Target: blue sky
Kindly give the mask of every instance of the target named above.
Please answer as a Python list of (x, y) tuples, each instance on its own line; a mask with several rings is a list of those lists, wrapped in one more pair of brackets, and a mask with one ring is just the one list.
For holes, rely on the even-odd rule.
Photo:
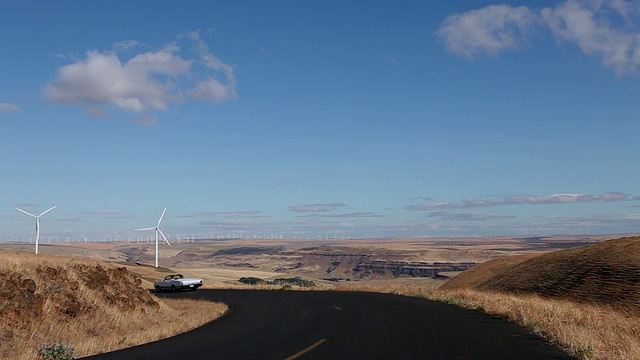
[(42, 217), (42, 237), (95, 239), (140, 236), (130, 230), (154, 225), (163, 208), (168, 208), (162, 227), (171, 236), (238, 235), (252, 237), (383, 237), (617, 233), (640, 232), (639, 101), (640, 1), (604, 0), (588, 1), (493, 2), (489, 1), (200, 1), (80, 2), (0, 1), (0, 151), (3, 156), (0, 189), (0, 240), (33, 237), (33, 220), (15, 210), (16, 206), (37, 214), (56, 204), (58, 208)]

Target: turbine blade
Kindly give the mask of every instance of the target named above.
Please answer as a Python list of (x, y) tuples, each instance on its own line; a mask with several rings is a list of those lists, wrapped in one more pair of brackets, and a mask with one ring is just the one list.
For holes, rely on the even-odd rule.
[(19, 211), (23, 213), (33, 217), (36, 218), (37, 218), (37, 216), (26, 211), (19, 208), (15, 208)]
[(43, 212), (39, 215), (38, 216), (38, 217), (42, 216), (52, 210), (58, 206), (56, 205), (47, 210)]
[(162, 220), (164, 216), (167, 209), (165, 207), (162, 213), (160, 218), (159, 219), (158, 224), (157, 222), (157, 227), (159, 227)]
[(169, 246), (171, 246), (171, 245), (167, 239), (164, 233), (159, 228), (156, 230), (158, 230), (162, 237)]
[(143, 231), (154, 230), (157, 228), (153, 227), (149, 227), (151, 228), (146, 228), (134, 229), (134, 231)]

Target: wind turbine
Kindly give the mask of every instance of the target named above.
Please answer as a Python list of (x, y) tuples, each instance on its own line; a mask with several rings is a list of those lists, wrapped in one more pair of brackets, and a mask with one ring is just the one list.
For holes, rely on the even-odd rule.
[(15, 208), (19, 211), (36, 219), (36, 228), (35, 247), (35, 254), (38, 254), (39, 237), (40, 233), (39, 228), (40, 228), (39, 219), (42, 216), (57, 207), (57, 205), (56, 205), (43, 212), (38, 215), (37, 216), (19, 208)]
[(165, 235), (159, 227), (167, 209), (165, 208), (162, 213), (160, 217), (156, 226), (156, 227), (143, 228), (139, 229), (135, 229), (135, 231), (140, 231), (155, 230), (155, 266), (157, 269), (158, 265), (158, 251), (159, 235), (161, 235), (165, 242), (170, 246), (171, 246)]

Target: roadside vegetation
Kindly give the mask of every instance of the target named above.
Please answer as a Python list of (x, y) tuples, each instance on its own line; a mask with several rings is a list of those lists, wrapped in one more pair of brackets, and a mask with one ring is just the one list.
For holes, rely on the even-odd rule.
[(252, 277), (241, 277), (238, 281), (243, 284), (248, 285), (273, 285), (280, 286), (291, 289), (294, 286), (305, 288), (315, 287), (316, 285), (314, 281), (304, 279), (299, 276), (289, 278), (277, 278), (273, 280), (264, 280), (260, 278)]
[(445, 290), (404, 286), (396, 287), (392, 286), (340, 285), (336, 289), (347, 291), (364, 291), (393, 293), (401, 295), (419, 297), (451, 304), (457, 306), (480, 311), (507, 319), (518, 324), (562, 349), (575, 358), (587, 360), (640, 360), (640, 316), (618, 310), (612, 307), (574, 302), (569, 300), (551, 299), (529, 294), (512, 294), (501, 292), (490, 292), (471, 289)]
[(539, 335), (578, 359), (593, 360), (640, 360), (640, 236), (608, 241), (591, 245), (549, 253), (534, 257), (528, 256), (512, 257), (490, 260), (462, 273), (437, 289), (411, 286), (378, 286), (347, 284), (339, 284), (337, 289), (396, 293), (409, 296), (421, 297), (481, 311), (508, 319)]
[(578, 359), (616, 359), (623, 360), (640, 359), (640, 317), (608, 306), (580, 303), (567, 300), (545, 298), (530, 294), (513, 294), (501, 292), (490, 292), (468, 289), (451, 291), (435, 291), (425, 297), (472, 309), (477, 309), (492, 315), (503, 317), (517, 323), (562, 348)]
[(72, 354), (76, 358), (146, 343), (181, 333), (202, 325), (222, 315), (228, 309), (224, 304), (182, 299), (158, 299), (142, 287), (142, 281), (124, 268), (95, 261), (1, 251), (0, 256), (0, 359), (34, 359), (58, 358)]

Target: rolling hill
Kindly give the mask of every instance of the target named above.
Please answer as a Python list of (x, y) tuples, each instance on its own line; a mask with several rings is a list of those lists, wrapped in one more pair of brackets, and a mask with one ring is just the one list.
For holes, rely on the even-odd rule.
[(441, 288), (446, 289), (468, 287), (488, 291), (497, 291), (515, 293), (534, 293), (545, 297), (569, 299), (581, 302), (612, 306), (617, 309), (636, 312), (640, 311), (640, 237), (627, 237), (549, 253), (529, 258), (511, 257), (489, 261), (462, 273)]
[(4, 251), (0, 251), (0, 359), (36, 359), (42, 346), (55, 345), (75, 347), (76, 356), (84, 356), (153, 341), (187, 331), (219, 316), (226, 310), (226, 306), (209, 302), (182, 301), (158, 299), (143, 287), (143, 280), (125, 268), (114, 264), (100, 261)]

